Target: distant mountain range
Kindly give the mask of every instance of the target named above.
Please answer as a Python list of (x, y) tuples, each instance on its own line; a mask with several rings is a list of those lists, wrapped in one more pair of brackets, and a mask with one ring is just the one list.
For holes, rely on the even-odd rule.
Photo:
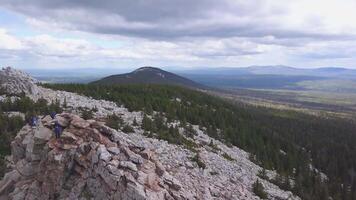
[(92, 84), (158, 84), (173, 85), (177, 85), (194, 88), (204, 88), (204, 86), (184, 77), (168, 72), (158, 68), (152, 67), (142, 67), (129, 73), (114, 75), (109, 76), (96, 81), (92, 82)]
[(230, 89), (237, 88), (264, 89), (276, 89), (299, 90), (313, 90), (335, 92), (356, 92), (354, 85), (356, 85), (356, 70), (336, 67), (318, 68), (308, 69), (310, 68), (297, 68), (280, 65), (274, 66), (253, 66), (241, 68), (205, 68), (179, 71), (175, 71), (180, 75), (202, 84), (212, 87), (219, 88), (226, 88)]
[(178, 67), (172, 67), (172, 73), (153, 67), (143, 67), (128, 73), (124, 72), (128, 70), (110, 68), (106, 70), (99, 69), (79, 69), (74, 72), (66, 69), (60, 70), (46, 70), (42, 72), (38, 70), (28, 70), (30, 74), (35, 76), (39, 80), (46, 82), (73, 83), (87, 83), (91, 82), (99, 84), (128, 84), (132, 83), (180, 85), (182, 86), (206, 89), (205, 85), (210, 88), (227, 88), (274, 89), (303, 90), (311, 90), (339, 92), (349, 92), (356, 93), (355, 84), (356, 86), (356, 70), (337, 67), (315, 68), (297, 68), (280, 65), (274, 66), (254, 66), (239, 68), (230, 68), (226, 67), (216, 68), (201, 68), (178, 70)]

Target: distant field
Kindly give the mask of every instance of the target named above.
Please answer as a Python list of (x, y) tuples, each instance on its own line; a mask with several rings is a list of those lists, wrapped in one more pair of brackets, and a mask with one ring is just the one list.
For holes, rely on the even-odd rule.
[(295, 84), (306, 90), (319, 91), (335, 92), (340, 93), (355, 93), (356, 95), (356, 81), (352, 80), (331, 79), (330, 79), (327, 79), (323, 80), (314, 80), (302, 81)]
[(277, 90), (286, 90), (309, 91), (319, 91), (337, 93), (356, 93), (356, 79), (339, 78), (323, 77), (317, 76), (295, 75), (258, 75), (254, 74), (234, 75), (218, 75), (206, 74), (208, 75), (200, 74), (185, 75), (185, 76), (197, 82), (204, 84), (208, 86), (219, 88), (237, 88)]
[(239, 75), (210, 75), (212, 74), (205, 75), (201, 75), (195, 74), (193, 75), (189, 74), (184, 76), (195, 81), (208, 86), (222, 88), (236, 88), (234, 87), (243, 88), (266, 89), (290, 89), (299, 90), (304, 89), (303, 86), (305, 85), (299, 85), (298, 83), (304, 82), (308, 83), (314, 81), (324, 80), (324, 78), (320, 77), (300, 75), (293, 76), (285, 75), (251, 75), (247, 74)]
[(285, 97), (285, 99), (294, 99), (298, 101), (309, 102), (325, 104), (329, 104), (343, 106), (356, 106), (356, 93), (343, 93), (339, 92), (335, 93), (331, 92), (326, 92), (314, 90), (304, 90), (300, 91), (296, 90), (254, 90), (257, 91), (268, 92), (271, 94), (277, 95), (281, 97)]
[(321, 113), (326, 113), (344, 115), (354, 117), (356, 109), (356, 79), (315, 76), (298, 75), (246, 74), (225, 75), (203, 74), (186, 75), (193, 80), (212, 87), (219, 88), (216, 90), (218, 95), (252, 104), (284, 109), (288, 109), (301, 110), (306, 112)]
[(271, 107), (281, 109), (296, 110), (318, 115), (338, 116), (356, 119), (356, 94), (313, 91), (284, 90), (262, 89), (241, 89), (237, 88), (231, 89), (225, 90), (221, 90), (213, 92), (217, 95), (233, 100), (240, 101), (250, 104), (267, 107)]
[(88, 83), (99, 79), (102, 77), (96, 76), (35, 76), (36, 79), (42, 82), (47, 83)]

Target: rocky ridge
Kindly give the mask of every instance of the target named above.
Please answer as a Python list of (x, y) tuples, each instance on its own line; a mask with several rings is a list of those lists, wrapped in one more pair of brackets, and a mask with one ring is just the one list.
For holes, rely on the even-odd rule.
[[(47, 195), (58, 193), (62, 194), (61, 198), (116, 199), (168, 199), (229, 199), (259, 199), (252, 191), (252, 185), (258, 178), (268, 194), (269, 199), (299, 199), (290, 192), (282, 190), (275, 185), (257, 176), (260, 167), (249, 160), (249, 153), (235, 147), (229, 147), (219, 141), (212, 139), (196, 126), (193, 126), (197, 133), (192, 140), (198, 144), (199, 158), (206, 164), (205, 169), (201, 169), (192, 158), (197, 154), (181, 146), (169, 144), (165, 141), (146, 137), (142, 135), (143, 131), (140, 126), (136, 126), (134, 133), (126, 134), (118, 130), (111, 129), (102, 124), (99, 119), (114, 113), (122, 117), (125, 123), (132, 124), (134, 119), (140, 124), (143, 116), (143, 112), (130, 112), (125, 108), (108, 101), (98, 100), (72, 93), (61, 91), (55, 91), (37, 86), (40, 91), (39, 93), (27, 93), (33, 99), (44, 98), (50, 102), (54, 100), (67, 103), (69, 112), (74, 114), (65, 113), (61, 114), (60, 118), (66, 128), (62, 138), (58, 142), (53, 138), (48, 119), (44, 118), (40, 131), (37, 135), (47, 135), (45, 141), (38, 142), (35, 136), (36, 132), (25, 126), (19, 133), (14, 142), (12, 150), (12, 171), (6, 175), (0, 184), (2, 193), (8, 195), (14, 199), (23, 199), (23, 195), (35, 193), (31, 188), (44, 191), (51, 190)], [(76, 115), (80, 113), (80, 108), (97, 109), (95, 115), (98, 120), (92, 120), (85, 121)], [(145, 176), (150, 173), (159, 184), (155, 190), (143, 180), (151, 179)], [(18, 173), (15, 166), (21, 166), (35, 178), (29, 179)], [(126, 177), (121, 174), (113, 176), (106, 176), (112, 166), (125, 174), (131, 173)], [(41, 176), (36, 178), (36, 170), (47, 170), (46, 179)], [(134, 191), (127, 196), (115, 196), (118, 191)], [(98, 156), (98, 162), (93, 161), (87, 152)], [(68, 178), (68, 182), (58, 178), (56, 174), (63, 175)], [(267, 171), (268, 176), (272, 178), (276, 175), (274, 171)], [(38, 185), (28, 185), (35, 180)], [(131, 181), (136, 183), (131, 186), (127, 180)], [(210, 146), (211, 141), (215, 145), (215, 149)], [(228, 155), (231, 159), (225, 159), (224, 154)], [(126, 154), (124, 149), (129, 149), (130, 153)], [(113, 182), (113, 177), (117, 178), (113, 184), (107, 184)], [(74, 193), (82, 195), (73, 197)], [(32, 196), (26, 199), (37, 199)], [(48, 168), (40, 168), (46, 164)], [(73, 185), (73, 191), (68, 189)], [(105, 193), (105, 197), (102, 191), (110, 191)], [(141, 197), (130, 196), (135, 194)], [(169, 124), (173, 127), (177, 124)], [(22, 189), (20, 185), (26, 185)], [(42, 196), (48, 198), (52, 196)], [(129, 154), (134, 158), (130, 158)]]
[(6, 174), (4, 178), (0, 183), (0, 194), (8, 194), (6, 198), (13, 199), (136, 199), (187, 199), (186, 194), (180, 182), (167, 172), (156, 156), (154, 152), (148, 149), (130, 144), (120, 136), (118, 132), (94, 120), (85, 120), (76, 115), (64, 113), (56, 117), (65, 128), (60, 139), (55, 139), (53, 131), (53, 120), (48, 116), (43, 118), (38, 128), (33, 128), (26, 126), (20, 131), (11, 145), (12, 149), (12, 171)]
[(35, 84), (39, 82), (26, 73), (20, 70), (17, 70), (13, 68), (9, 67), (5, 67), (0, 70), (0, 77), (1, 89), (10, 94), (18, 95), (22, 93), (26, 94), (27, 95), (31, 95), (32, 97), (36, 97), (41, 95), (41, 91), (37, 85)]

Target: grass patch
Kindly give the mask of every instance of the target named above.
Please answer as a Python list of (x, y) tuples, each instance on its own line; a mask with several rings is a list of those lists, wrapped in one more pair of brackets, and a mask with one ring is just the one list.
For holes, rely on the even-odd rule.
[(222, 155), (225, 159), (231, 161), (235, 161), (235, 159), (234, 159), (228, 154), (224, 152)]
[(134, 132), (134, 128), (133, 127), (129, 125), (125, 125), (122, 129), (123, 132), (126, 133), (133, 133)]

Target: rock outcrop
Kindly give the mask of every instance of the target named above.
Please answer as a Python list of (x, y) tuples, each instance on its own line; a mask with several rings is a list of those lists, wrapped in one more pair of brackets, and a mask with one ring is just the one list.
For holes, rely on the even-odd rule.
[(100, 122), (93, 120), (87, 121), (73, 114), (64, 113), (58, 116), (66, 125), (60, 139), (55, 139), (52, 129), (53, 121), (48, 117), (44, 117), (38, 128), (32, 128), (28, 126), (23, 127), (12, 143), (12, 170), (8, 172), (0, 183), (0, 193), (3, 198), (12, 199), (112, 199), (187, 199), (186, 193), (182, 188), (182, 183), (169, 174), (157, 158), (154, 152), (148, 149), (131, 144), (121, 137), (116, 137), (119, 133)]
[(24, 72), (10, 67), (5, 67), (7, 68), (2, 68), (2, 70), (0, 70), (0, 80), (1, 88), (5, 91), (10, 94), (17, 94), (15, 95), (22, 94), (22, 93), (28, 95), (32, 97), (39, 96), (41, 91), (40, 90), (36, 84), (38, 81), (31, 77), (31, 76)]

